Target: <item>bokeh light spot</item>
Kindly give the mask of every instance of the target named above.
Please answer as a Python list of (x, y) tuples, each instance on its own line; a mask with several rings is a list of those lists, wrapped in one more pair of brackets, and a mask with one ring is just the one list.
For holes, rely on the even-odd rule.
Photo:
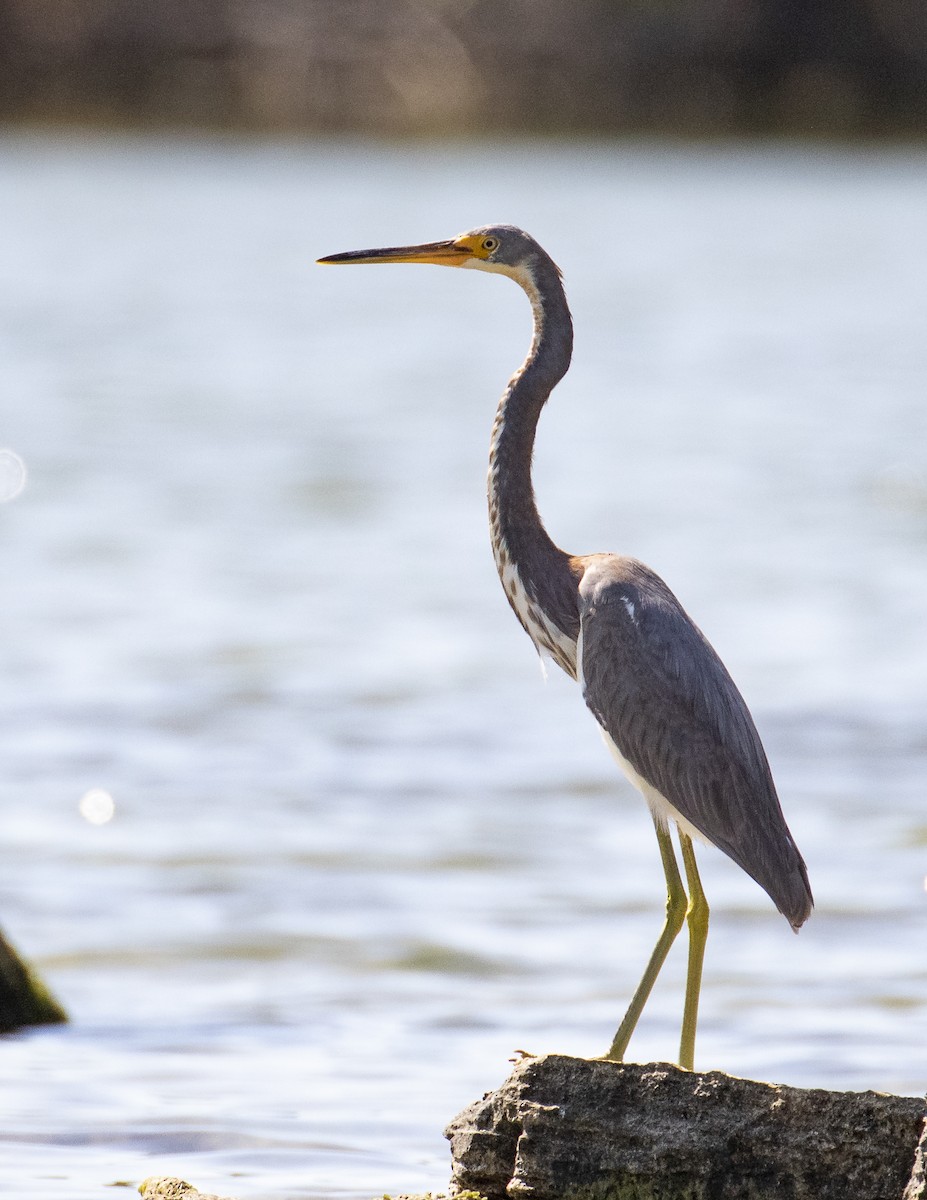
[(27, 474), (24, 462), (15, 452), (7, 448), (0, 448), (0, 503), (15, 499), (25, 487)]
[(101, 825), (111, 820), (115, 811), (115, 803), (110, 793), (101, 788), (95, 788), (87, 791), (81, 798), (79, 804), (79, 812), (90, 824)]

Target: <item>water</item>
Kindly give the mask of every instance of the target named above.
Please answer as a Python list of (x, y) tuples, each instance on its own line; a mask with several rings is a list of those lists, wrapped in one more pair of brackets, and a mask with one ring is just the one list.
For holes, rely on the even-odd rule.
[[(921, 151), (524, 144), (421, 146), (6, 136), (0, 146), (4, 246), (0, 264), (0, 440), (26, 467), (25, 488), (2, 506), (1, 922), (70, 1009), (71, 1026), (7, 1038), (0, 1045), (0, 1194), (96, 1199), (105, 1184), (169, 1172), (241, 1197), (361, 1196), (446, 1185), (445, 1121), (504, 1077), (514, 1049), (601, 1054), (613, 1033), (660, 923), (662, 899), (657, 851), (641, 801), (620, 780), (570, 682), (552, 673), (546, 685), (495, 579), (485, 531), (484, 462), (495, 399), (528, 343), (529, 307), (512, 283), (471, 272), (314, 268), (319, 253), (436, 238), (494, 219), (522, 223), (561, 261), (578, 328), (576, 362), (542, 422), (536, 484), (550, 531), (568, 549), (633, 551), (665, 576), (718, 647), (753, 707), (816, 892), (817, 912), (797, 939), (758, 888), (716, 851), (701, 854), (712, 911), (698, 1065), (801, 1085), (920, 1092), (927, 1086), (927, 405), (926, 155)], [(685, 953), (673, 955), (630, 1049), (641, 1060), (675, 1054)], [(92, 788), (113, 797), (114, 819), (92, 825), (77, 806)]]

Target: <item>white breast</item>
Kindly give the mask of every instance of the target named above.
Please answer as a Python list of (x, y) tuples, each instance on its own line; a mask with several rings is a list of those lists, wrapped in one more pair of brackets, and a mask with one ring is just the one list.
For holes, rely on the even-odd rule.
[(501, 582), (513, 610), (542, 656), (549, 656), (571, 677), (576, 678), (576, 641), (567, 635), (548, 619), (541, 609), (529, 595), (516, 566), (509, 556), (503, 541), (493, 538), (494, 555)]

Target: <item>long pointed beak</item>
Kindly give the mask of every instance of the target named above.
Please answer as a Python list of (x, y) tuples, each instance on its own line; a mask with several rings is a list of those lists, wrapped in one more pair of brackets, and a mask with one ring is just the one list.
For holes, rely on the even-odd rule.
[(451, 266), (459, 266), (473, 257), (473, 251), (466, 245), (455, 239), (412, 246), (352, 251), (327, 256), (316, 260), (321, 264), (420, 263)]

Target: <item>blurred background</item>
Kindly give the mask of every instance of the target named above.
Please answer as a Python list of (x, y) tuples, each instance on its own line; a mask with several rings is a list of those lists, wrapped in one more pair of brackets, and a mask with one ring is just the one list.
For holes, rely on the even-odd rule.
[(82, 119), (254, 129), (387, 134), (598, 133), (890, 135), (923, 133), (927, 119), (927, 14), (919, 0), (619, 0), (579, 0), (567, 6), (554, 0), (346, 0), (24, 0), (0, 2), (0, 112), (13, 119)]
[[(571, 682), (552, 669), (547, 681), (496, 580), (486, 531), (485, 466), (494, 403), (530, 342), (530, 307), (512, 282), (467, 271), (316, 269), (323, 253), (444, 237), (491, 220), (530, 230), (562, 266), (577, 328), (575, 364), (543, 416), (535, 461), (539, 503), (552, 537), (569, 550), (633, 552), (665, 577), (732, 669), (764, 736), (789, 822), (808, 862), (818, 908), (797, 939), (748, 877), (715, 850), (700, 855), (712, 911), (697, 1065), (790, 1084), (922, 1093), (927, 1079), (927, 411), (925, 9), (915, 3), (246, 3), (0, 3), (0, 7), (0, 923), (69, 1009), (72, 1024), (0, 1040), (0, 1175), (16, 1197), (91, 1199), (106, 1185), (168, 1172), (240, 1197), (349, 1197), (446, 1187), (445, 1121), (506, 1076), (513, 1050), (601, 1054), (614, 1033), (663, 917), (660, 860), (642, 801), (618, 776)], [(677, 1049), (685, 958), (673, 953), (630, 1049), (635, 1060), (672, 1059)]]

